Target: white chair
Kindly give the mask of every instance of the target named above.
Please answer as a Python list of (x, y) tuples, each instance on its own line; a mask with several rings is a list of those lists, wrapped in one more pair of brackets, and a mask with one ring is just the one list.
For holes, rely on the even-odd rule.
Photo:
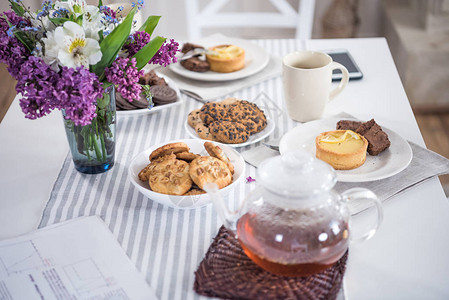
[[(199, 0), (185, 0), (185, 5), (187, 20), (187, 27), (189, 39), (193, 40), (198, 39), (202, 36), (202, 29), (209, 27), (225, 28), (236, 27), (246, 28), (248, 27), (271, 28), (291, 28), (296, 29), (296, 39), (311, 39), (315, 5), (315, 0), (299, 0), (298, 12), (285, 0), (268, 0), (277, 10), (277, 12), (219, 12), (230, 0), (211, 0), (202, 8), (199, 7)], [(248, 5), (249, 0), (242, 0), (237, 3)], [(257, 7), (261, 0), (250, 1)]]

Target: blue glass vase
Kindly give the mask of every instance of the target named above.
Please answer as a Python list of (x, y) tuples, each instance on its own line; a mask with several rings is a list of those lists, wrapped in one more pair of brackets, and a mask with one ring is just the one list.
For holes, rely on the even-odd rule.
[(63, 111), (65, 129), (75, 168), (81, 173), (92, 174), (96, 174), (105, 172), (112, 168), (114, 164), (116, 135), (116, 116), (115, 89), (112, 84), (105, 89), (102, 99), (97, 99), (97, 116), (93, 118), (91, 124), (83, 126), (76, 125), (70, 120), (65, 119), (65, 112)]

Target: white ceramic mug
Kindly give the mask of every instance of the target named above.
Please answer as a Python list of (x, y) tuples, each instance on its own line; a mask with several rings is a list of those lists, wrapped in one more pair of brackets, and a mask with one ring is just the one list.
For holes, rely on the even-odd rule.
[[(349, 75), (347, 69), (342, 65), (333, 61), (331, 57), (325, 53), (314, 51), (300, 51), (288, 54), (283, 59), (283, 77), (284, 93), (288, 114), (294, 120), (300, 122), (306, 122), (320, 118), (324, 110), (326, 104), (341, 92), (347, 84), (349, 79)], [(332, 89), (332, 72), (336, 69), (341, 70), (343, 75), (341, 80), (336, 88)]]

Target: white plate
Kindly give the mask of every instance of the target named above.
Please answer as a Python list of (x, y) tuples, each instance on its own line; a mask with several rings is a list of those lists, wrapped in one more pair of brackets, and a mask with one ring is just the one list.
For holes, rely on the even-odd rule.
[(180, 105), (182, 101), (181, 93), (179, 88), (175, 82), (172, 79), (165, 75), (157, 72), (155, 73), (160, 77), (164, 78), (170, 88), (171, 88), (175, 91), (177, 95), (177, 99), (176, 102), (171, 103), (163, 105), (159, 105), (155, 106), (150, 109), (147, 108), (131, 110), (117, 110), (117, 115), (122, 116), (133, 116), (145, 114), (150, 114), (176, 106)]
[[(154, 201), (174, 208), (185, 209), (189, 209), (201, 207), (210, 203), (210, 199), (207, 194), (186, 196), (177, 196), (158, 193), (151, 190), (148, 182), (143, 182), (139, 180), (138, 175), (143, 168), (149, 164), (149, 156), (152, 151), (166, 144), (176, 142), (185, 142), (189, 147), (191, 152), (202, 155), (207, 156), (209, 155), (204, 147), (204, 141), (189, 139), (184, 140), (168, 141), (145, 150), (133, 158), (128, 169), (128, 176), (133, 185), (144, 195), (148, 198)], [(220, 189), (221, 196), (223, 196), (233, 190), (237, 183), (243, 179), (245, 172), (245, 163), (241, 155), (233, 149), (225, 145), (214, 142), (212, 143), (219, 145), (233, 164), (235, 169), (233, 176), (233, 182), (225, 188)]]
[(229, 73), (220, 73), (211, 71), (203, 72), (204, 73), (190, 71), (186, 69), (179, 63), (172, 64), (169, 66), (172, 71), (182, 76), (192, 79), (204, 81), (225, 81), (243, 78), (254, 74), (262, 70), (269, 63), (269, 54), (260, 46), (247, 40), (227, 37), (219, 34), (216, 34), (202, 39), (193, 43), (206, 47), (207, 48), (219, 45), (228, 44), (239, 46), (245, 50), (245, 67), (241, 70)]
[[(345, 182), (361, 182), (372, 181), (387, 178), (400, 172), (406, 168), (411, 161), (413, 155), (412, 150), (408, 142), (396, 133), (388, 128), (381, 127), (387, 133), (391, 143), (390, 147), (375, 157), (367, 154), (365, 163), (358, 168), (351, 170), (337, 170), (338, 181)], [(315, 143), (315, 139), (320, 133), (333, 130), (336, 130), (336, 124), (340, 119), (329, 118), (329, 119), (318, 120), (305, 123), (294, 128), (285, 134), (280, 141), (280, 154), (297, 149), (303, 149), (310, 152), (315, 156), (316, 152)]]
[[(247, 146), (258, 142), (269, 136), (274, 130), (275, 129), (275, 125), (273, 121), (268, 117), (266, 117), (267, 119), (267, 126), (261, 132), (251, 135), (247, 141), (243, 143), (237, 144), (225, 144), (227, 145), (234, 148)], [(186, 130), (190, 136), (196, 139), (202, 140), (198, 135), (194, 129), (188, 124), (187, 119), (184, 124), (184, 126)]]

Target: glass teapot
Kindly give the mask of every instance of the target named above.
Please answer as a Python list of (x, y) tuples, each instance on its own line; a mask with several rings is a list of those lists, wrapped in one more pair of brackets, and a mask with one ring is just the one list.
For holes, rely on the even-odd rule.
[[(205, 189), (213, 201), (216, 210), (227, 228), (233, 230), (247, 256), (264, 269), (275, 274), (287, 276), (304, 276), (314, 274), (329, 268), (345, 254), (351, 240), (365, 240), (372, 237), (382, 221), (383, 215), (382, 205), (375, 194), (368, 189), (358, 188), (350, 189), (339, 195), (332, 189), (337, 181), (336, 173), (330, 165), (303, 151), (294, 151), (265, 160), (259, 167), (257, 173), (257, 188), (246, 197), (237, 211), (231, 213), (220, 196), (216, 184), (206, 184)], [(377, 215), (374, 224), (370, 224), (368, 229), (355, 236), (352, 232), (351, 215), (347, 204), (353, 201), (371, 201), (377, 209)]]

